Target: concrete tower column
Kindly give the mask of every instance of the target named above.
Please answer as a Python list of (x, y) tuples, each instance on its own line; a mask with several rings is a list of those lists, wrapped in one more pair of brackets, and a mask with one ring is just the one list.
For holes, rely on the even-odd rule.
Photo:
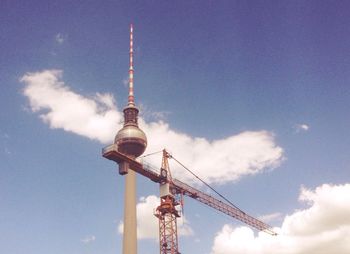
[(137, 254), (137, 228), (136, 205), (136, 174), (133, 170), (129, 170), (125, 176), (125, 180), (124, 213), (124, 222), (123, 245), (123, 254)]

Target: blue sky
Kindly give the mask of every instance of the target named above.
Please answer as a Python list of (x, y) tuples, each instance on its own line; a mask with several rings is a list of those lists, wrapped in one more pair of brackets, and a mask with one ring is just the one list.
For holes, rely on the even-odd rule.
[[(120, 125), (120, 111), (126, 103), (128, 66), (129, 24), (134, 23), (135, 53), (135, 94), (146, 133), (155, 142), (151, 147), (169, 147), (180, 161), (194, 169), (237, 205), (256, 217), (264, 216), (282, 235), (271, 240), (250, 231), (242, 224), (188, 199), (185, 203), (186, 222), (181, 227), (191, 227), (191, 235), (180, 237), (180, 252), (213, 253), (272, 253), (273, 246), (282, 246), (283, 253), (322, 253), (314, 246), (320, 246), (329, 252), (346, 253), (350, 251), (344, 241), (350, 238), (350, 222), (346, 215), (350, 210), (349, 136), (350, 80), (350, 22), (348, 1), (176, 1), (83, 1), (39, 1), (2, 1), (0, 11), (0, 107), (0, 233), (0, 253), (75, 253), (115, 253), (121, 251), (121, 236), (118, 229), (123, 209), (123, 178), (117, 174), (116, 165), (101, 157), (101, 150), (116, 133)], [(145, 179), (138, 178), (138, 194), (141, 204), (147, 205), (146, 197), (158, 194), (158, 187)], [(139, 253), (158, 252), (157, 241), (151, 238), (139, 240)], [(87, 118), (102, 128), (88, 129)], [(319, 237), (330, 234), (327, 243)], [(315, 221), (305, 219), (311, 214)], [(156, 164), (160, 159), (155, 157), (152, 162)]]

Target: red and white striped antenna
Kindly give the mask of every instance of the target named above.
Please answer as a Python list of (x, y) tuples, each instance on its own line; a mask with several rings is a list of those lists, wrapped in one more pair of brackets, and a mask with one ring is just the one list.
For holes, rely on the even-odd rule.
[(128, 106), (135, 106), (134, 97), (134, 80), (133, 75), (134, 77), (133, 59), (133, 24), (130, 24), (130, 50), (129, 55), (130, 59), (129, 74), (129, 89), (128, 102)]

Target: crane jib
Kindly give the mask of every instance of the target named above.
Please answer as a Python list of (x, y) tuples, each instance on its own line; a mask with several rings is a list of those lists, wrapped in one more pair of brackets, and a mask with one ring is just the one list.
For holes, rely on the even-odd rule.
[[(179, 180), (173, 178), (169, 185), (179, 194), (182, 194), (192, 198), (238, 220), (260, 231), (263, 231), (269, 234), (273, 235), (277, 235), (271, 228), (269, 225), (247, 214), (239, 209), (228, 204), (205, 193)], [(159, 173), (152, 170), (150, 166), (144, 163), (142, 163), (126, 155), (121, 153), (117, 150), (117, 146), (114, 144), (103, 149), (102, 153), (104, 157), (114, 161), (118, 163), (128, 163), (129, 168), (137, 173), (142, 175), (155, 182), (160, 183), (162, 179)]]
[(173, 178), (173, 187), (179, 192), (211, 207), (241, 221), (252, 227), (265, 232), (272, 235), (276, 235), (277, 234), (273, 231), (269, 225), (253, 217), (238, 209), (227, 204), (222, 201), (215, 198), (178, 180)]

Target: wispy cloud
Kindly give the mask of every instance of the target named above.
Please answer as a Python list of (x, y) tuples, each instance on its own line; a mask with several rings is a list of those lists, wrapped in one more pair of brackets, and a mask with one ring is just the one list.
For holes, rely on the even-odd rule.
[(0, 130), (0, 134), (1, 146), (3, 146), (3, 152), (8, 155), (12, 154), (11, 153), (10, 148), (9, 150), (9, 145), (8, 145), (10, 138), (9, 134)]
[(282, 214), (278, 212), (274, 213), (268, 214), (260, 216), (259, 215), (259, 219), (267, 223), (269, 223), (273, 221), (275, 221), (282, 218)]
[[(246, 131), (221, 139), (210, 141), (204, 138), (196, 137), (174, 130), (164, 121), (147, 122), (141, 118), (140, 125), (147, 135), (148, 141), (147, 153), (161, 150), (165, 147), (186, 165), (207, 182), (222, 184), (238, 180), (244, 176), (253, 175), (278, 167), (283, 160), (283, 149), (276, 144), (274, 134), (268, 131)], [(56, 70), (46, 70), (41, 72), (27, 73), (20, 79), (25, 85), (23, 93), (29, 100), (31, 110), (39, 115), (41, 119), (53, 129), (62, 129), (107, 144), (112, 143), (117, 130), (122, 127), (121, 123), (123, 118), (122, 112), (118, 110), (112, 94), (97, 94), (92, 97), (86, 97), (71, 90), (62, 80), (62, 71)], [(172, 163), (173, 175), (181, 180), (193, 181), (193, 177)], [(161, 160), (159, 156), (148, 157), (152, 165), (158, 165)]]
[(8, 139), (6, 140), (10, 139), (10, 137), (7, 133), (3, 133), (2, 136), (3, 139)]
[(156, 112), (152, 112), (151, 114), (151, 118), (152, 116), (154, 120), (158, 121), (162, 120), (160, 121), (165, 121), (169, 115), (171, 113), (168, 111), (158, 111)]
[(8, 155), (12, 154), (11, 153), (10, 149), (6, 147), (4, 147), (4, 152)]
[(83, 242), (81, 243), (88, 244), (95, 241), (96, 239), (97, 238), (93, 235), (89, 235), (91, 236), (87, 236), (79, 241)]
[(294, 126), (296, 127), (294, 127), (297, 133), (302, 132), (304, 132), (309, 131), (310, 127), (310, 126), (304, 123), (302, 124), (298, 124)]
[(302, 202), (306, 202), (309, 206), (308, 208), (296, 211), (290, 215), (286, 216), (283, 221), (282, 226), (274, 229), (279, 234), (276, 236), (271, 236), (261, 232), (256, 237), (251, 228), (245, 227), (234, 228), (229, 225), (225, 225), (220, 232), (216, 235), (212, 249), (212, 254), (223, 254), (240, 253), (251, 254), (255, 253), (266, 254), (290, 254), (294, 253), (303, 254), (311, 254), (330, 253), (345, 254), (350, 253), (350, 192), (350, 184), (338, 185), (334, 185), (324, 184), (313, 190), (302, 188), (299, 198)]
[(122, 84), (125, 86), (123, 87), (127, 87), (129, 83), (129, 77), (125, 77), (122, 81)]
[(55, 36), (55, 40), (58, 44), (62, 44), (66, 41), (67, 37), (68, 36), (61, 34), (63, 33), (57, 33)]
[(150, 109), (146, 106), (144, 104), (140, 104), (139, 107), (141, 114), (142, 112), (142, 116), (147, 122), (152, 121), (156, 121), (154, 122), (161, 121), (166, 121), (169, 116), (172, 113), (169, 111), (154, 111)]

